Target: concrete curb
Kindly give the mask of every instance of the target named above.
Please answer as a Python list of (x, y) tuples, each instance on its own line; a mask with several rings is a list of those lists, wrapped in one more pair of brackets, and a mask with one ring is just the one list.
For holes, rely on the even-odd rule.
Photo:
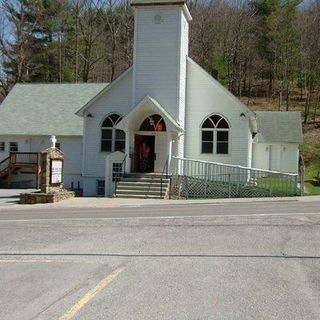
[(320, 202), (320, 196), (306, 196), (304, 197), (294, 197), (272, 198), (243, 198), (221, 199), (184, 200), (173, 200), (151, 199), (136, 199), (114, 198), (74, 198), (51, 204), (22, 205), (18, 204), (4, 204), (0, 207), (0, 211), (17, 211), (21, 210), (54, 209), (65, 209), (69, 208), (78, 209), (116, 208), (135, 207), (161, 206), (184, 205), (192, 204), (193, 205), (219, 204), (238, 203), (267, 202), (292, 202), (296, 201), (301, 202)]

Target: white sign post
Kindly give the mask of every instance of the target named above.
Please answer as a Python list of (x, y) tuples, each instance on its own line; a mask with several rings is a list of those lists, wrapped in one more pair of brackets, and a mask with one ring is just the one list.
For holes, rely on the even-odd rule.
[(58, 184), (62, 183), (62, 175), (63, 161), (61, 160), (52, 160), (51, 163), (51, 174), (50, 179), (51, 184)]

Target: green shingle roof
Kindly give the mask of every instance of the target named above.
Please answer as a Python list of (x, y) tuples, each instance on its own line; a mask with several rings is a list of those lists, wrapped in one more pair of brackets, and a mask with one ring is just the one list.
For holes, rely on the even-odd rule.
[(256, 114), (258, 128), (258, 132), (254, 139), (255, 142), (270, 143), (303, 143), (303, 136), (301, 120), (301, 112), (289, 112), (257, 111)]
[(77, 111), (103, 89), (108, 85), (105, 83), (98, 84), (94, 83), (83, 83), (79, 84), (16, 84), (5, 99), (0, 106), (0, 135), (83, 135), (83, 119), (75, 115), (76, 110)]

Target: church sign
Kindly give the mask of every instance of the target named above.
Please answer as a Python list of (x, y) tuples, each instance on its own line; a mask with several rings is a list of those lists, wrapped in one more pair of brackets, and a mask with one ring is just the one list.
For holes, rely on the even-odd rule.
[(50, 180), (50, 184), (61, 184), (62, 182), (62, 176), (63, 176), (62, 172), (63, 164), (63, 160), (51, 160), (51, 165)]

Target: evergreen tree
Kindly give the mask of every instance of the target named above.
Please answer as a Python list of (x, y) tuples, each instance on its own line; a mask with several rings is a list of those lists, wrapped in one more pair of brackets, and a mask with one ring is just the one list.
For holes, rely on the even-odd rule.
[(251, 3), (259, 19), (258, 26), (256, 31), (257, 39), (257, 45), (258, 53), (260, 57), (264, 63), (262, 64), (261, 77), (268, 80), (268, 95), (271, 96), (273, 92), (274, 80), (274, 70), (275, 58), (274, 53), (271, 47), (274, 40), (272, 29), (274, 17), (274, 13), (279, 9), (281, 4), (279, 0), (258, 0)]

